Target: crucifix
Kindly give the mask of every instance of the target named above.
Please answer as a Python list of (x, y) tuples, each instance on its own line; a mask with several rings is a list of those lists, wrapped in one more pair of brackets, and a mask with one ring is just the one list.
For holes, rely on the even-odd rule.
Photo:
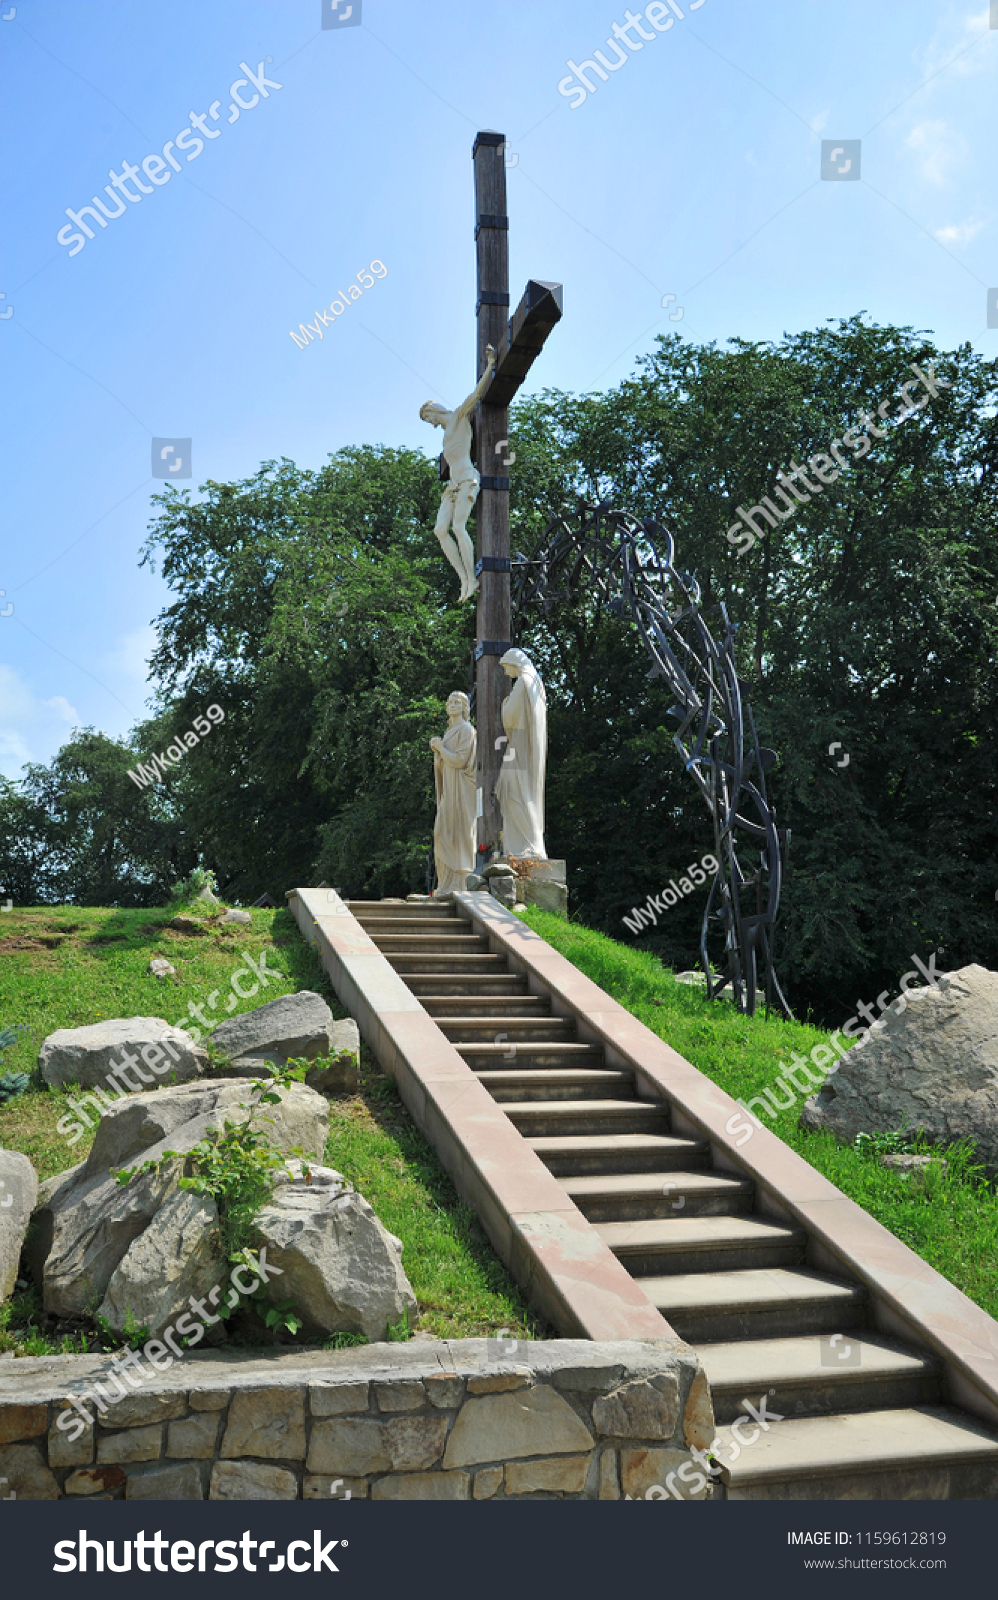
[(502, 819), (493, 796), (502, 761), (503, 731), (500, 706), (511, 684), (498, 662), (511, 645), (509, 478), (508, 406), (562, 313), (562, 285), (530, 279), (514, 315), (509, 319), (508, 238), (504, 134), (481, 130), (473, 145), (477, 260), (477, 373), (484, 377), (490, 365), (488, 347), (494, 349), (494, 368), (475, 409), (475, 453), (481, 481), (476, 513), (477, 547), (476, 691), (478, 818), (478, 862), (483, 865), (497, 849)]

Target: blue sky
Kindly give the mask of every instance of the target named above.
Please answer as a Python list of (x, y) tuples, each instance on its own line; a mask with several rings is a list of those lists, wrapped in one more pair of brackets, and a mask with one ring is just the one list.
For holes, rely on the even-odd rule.
[[(310, 468), (351, 442), (439, 448), (417, 411), (427, 397), (453, 403), (473, 387), (475, 271), (471, 145), (478, 127), (507, 134), (512, 302), (529, 276), (564, 282), (565, 312), (528, 385), (590, 392), (620, 382), (660, 330), (700, 340), (767, 339), (860, 311), (998, 356), (998, 329), (987, 328), (987, 288), (998, 283), (998, 218), (993, 171), (998, 40), (987, 0), (702, 0), (648, 8), (621, 65), (582, 102), (557, 86), (608, 40), (626, 13), (603, 0), (486, 5), (474, 0), (362, 0), (361, 25), (321, 29), (321, 0), (174, 0), (170, 7), (61, 0), (6, 0), (0, 7), (0, 97), (5, 201), (0, 273), (0, 357), (5, 401), (0, 451), (0, 770), (15, 777), (26, 760), (48, 761), (76, 726), (92, 724), (117, 737), (145, 714), (153, 618), (169, 598), (161, 578), (137, 562), (150, 514), (152, 438), (191, 438), (193, 491), (207, 479), (240, 479), (283, 454)], [(149, 190), (80, 248), (56, 241), (68, 210), (92, 203), (128, 161)], [(386, 269), (323, 337), (303, 350), (288, 336), (376, 259)], [(861, 140), (861, 180), (821, 181), (821, 140)], [(174, 172), (161, 153), (194, 114), (204, 119), (204, 148)], [(282, 88), (236, 87), (241, 62)]]

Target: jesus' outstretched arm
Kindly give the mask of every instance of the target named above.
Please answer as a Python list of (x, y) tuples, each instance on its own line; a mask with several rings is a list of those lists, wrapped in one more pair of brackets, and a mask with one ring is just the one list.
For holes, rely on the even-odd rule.
[(456, 416), (465, 417), (473, 411), (484, 394), (489, 383), (496, 363), (496, 350), (491, 344), (486, 347), (486, 368), (476, 388), (456, 409)]

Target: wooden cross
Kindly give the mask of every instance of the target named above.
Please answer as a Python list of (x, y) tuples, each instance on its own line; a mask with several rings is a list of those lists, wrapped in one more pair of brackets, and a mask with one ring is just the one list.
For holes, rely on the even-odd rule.
[(481, 809), (478, 831), (478, 863), (483, 865), (497, 849), (501, 819), (493, 794), (503, 754), (501, 704), (513, 684), (499, 666), (499, 659), (510, 646), (511, 615), (510, 578), (508, 406), (562, 312), (562, 285), (530, 279), (513, 317), (509, 319), (508, 240), (504, 134), (480, 130), (473, 145), (477, 259), (477, 374), (485, 372), (487, 345), (492, 344), (498, 353), (495, 373), (475, 413), (476, 464), (482, 479), (476, 507), (478, 600), (475, 655), (476, 663), (477, 780)]

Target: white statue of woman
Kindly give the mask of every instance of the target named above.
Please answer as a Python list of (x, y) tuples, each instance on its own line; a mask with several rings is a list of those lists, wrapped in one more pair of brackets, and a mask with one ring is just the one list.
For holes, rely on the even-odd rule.
[(469, 721), (470, 703), (467, 694), (456, 690), (447, 699), (448, 729), (442, 737), (434, 736), (429, 742), (434, 754), (434, 773), (437, 810), (434, 831), (434, 851), (438, 882), (435, 897), (465, 890), (467, 875), (474, 870), (476, 855), (476, 766), (477, 744), (476, 731)]
[(546, 696), (539, 674), (527, 655), (520, 649), (512, 648), (501, 657), (500, 664), (507, 676), (515, 680), (513, 689), (501, 707), (502, 720), (508, 742), (495, 791), (495, 796), (503, 817), (503, 846), (507, 857), (547, 860), (544, 839), (544, 799), (547, 735), (546, 728)]
[(480, 486), (480, 475), (471, 460), (472, 428), (471, 415), (489, 384), (496, 361), (496, 351), (490, 344), (486, 350), (486, 369), (474, 391), (453, 411), (435, 402), (427, 401), (420, 409), (420, 418), (444, 430), (442, 452), (448, 464), (450, 476), (443, 493), (434, 530), (446, 557), (457, 573), (461, 582), (460, 603), (470, 598), (477, 590), (474, 549), (466, 528), (467, 519), (477, 499)]

